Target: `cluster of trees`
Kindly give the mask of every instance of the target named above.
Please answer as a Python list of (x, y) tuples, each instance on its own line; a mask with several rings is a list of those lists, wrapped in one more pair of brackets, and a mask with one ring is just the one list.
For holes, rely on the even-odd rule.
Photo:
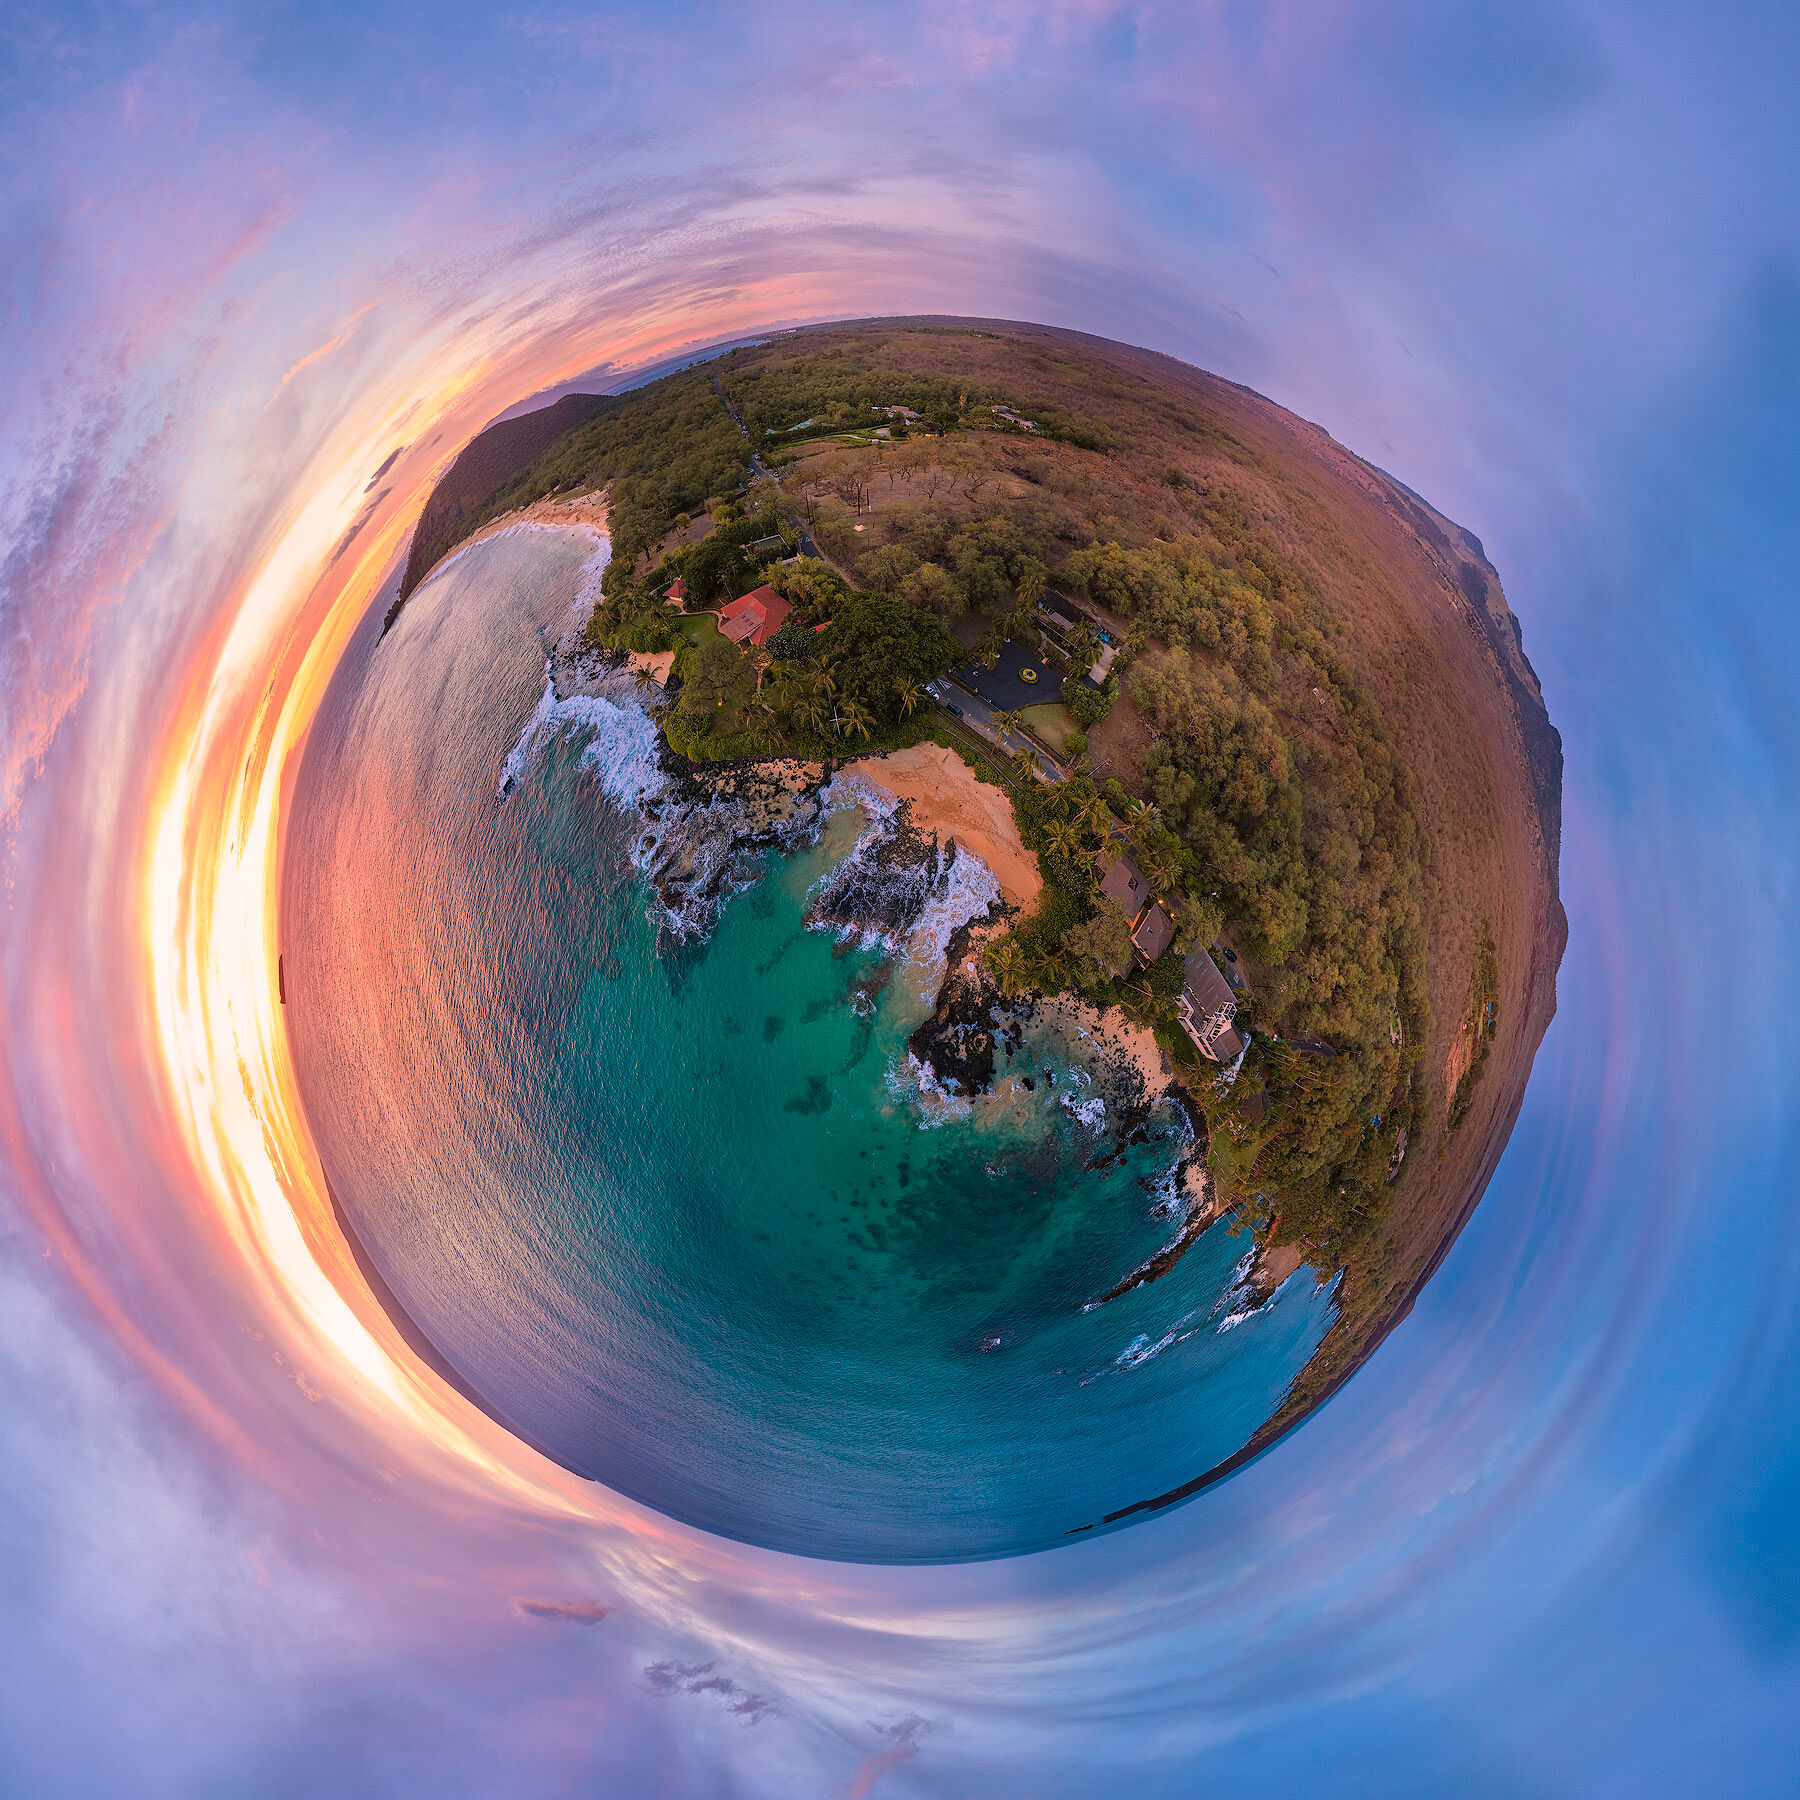
[(693, 611), (712, 609), (761, 583), (772, 564), (795, 553), (799, 540), (774, 504), (765, 504), (748, 513), (732, 502), (720, 508), (714, 528), (699, 543), (680, 546), (665, 554), (642, 587), (663, 596), (678, 577), (686, 583), (686, 610)]
[(1000, 510), (966, 522), (945, 507), (929, 503), (892, 508), (883, 517), (884, 541), (866, 550), (847, 545), (859, 578), (869, 586), (893, 593), (946, 617), (970, 611), (992, 617), (1017, 607), (1034, 608), (1049, 582), (1043, 544), (1017, 519)]
[(746, 728), (757, 748), (808, 748), (822, 741), (828, 746), (887, 734), (917, 716), (926, 703), (926, 685), (958, 660), (961, 648), (937, 617), (890, 595), (850, 590), (821, 566), (801, 564), (774, 570), (774, 584), (796, 608), (765, 648), (763, 681), (746, 715)]
[[(904, 405), (921, 415), (931, 430), (954, 430), (963, 412), (967, 390), (947, 375), (904, 370), (874, 362), (857, 347), (846, 346), (825, 351), (798, 347), (791, 355), (766, 355), (745, 366), (743, 357), (724, 358), (720, 371), (724, 388), (740, 412), (752, 440), (760, 446), (770, 434), (787, 441), (799, 441), (823, 433), (891, 424), (873, 408)], [(808, 418), (816, 422), (803, 431), (789, 431)]]
[[(903, 367), (858, 344), (845, 344), (822, 350), (818, 346), (763, 347), (760, 353), (735, 352), (718, 363), (721, 380), (756, 444), (772, 448), (846, 430), (885, 426), (903, 435), (901, 421), (883, 416), (877, 409), (904, 406), (919, 414), (925, 430), (941, 436), (976, 423), (998, 434), (1031, 435), (1065, 441), (1087, 450), (1106, 451), (1118, 441), (1105, 424), (1046, 399), (1026, 399), (1002, 383), (929, 369)], [(1000, 404), (1033, 419), (1038, 431), (1032, 435), (993, 411)]]
[[(749, 510), (733, 499), (716, 504), (713, 527), (698, 543), (682, 544), (664, 553), (644, 575), (635, 574), (632, 564), (615, 555), (602, 577), (602, 598), (588, 625), (591, 637), (637, 651), (668, 648), (672, 623), (666, 599), (677, 578), (685, 582), (685, 611), (709, 611), (762, 583), (776, 563), (795, 552), (797, 539), (778, 505), (769, 500)], [(688, 523), (678, 512), (673, 523)]]
[(1283, 1234), (1309, 1239), (1325, 1266), (1364, 1252), (1385, 1230), (1395, 1138), (1420, 1104), (1416, 1064), (1428, 1030), (1420, 869), (1422, 835), (1406, 769), (1347, 663), (1328, 640), (1310, 586), (1231, 505), (1200, 499), (1191, 507), (1201, 530), (1142, 547), (1101, 542), (1074, 552), (1057, 576), (1063, 585), (1130, 619), (1152, 642), (1127, 675), (1124, 688), (1156, 735), (1142, 759), (1147, 797), (1177, 840), (1190, 889), (1261, 963), (1255, 1011), (1263, 1021), (1250, 1068), (1215, 1108), (1239, 1155), (1243, 1197), (1254, 1210), (1281, 1211)]
[(459, 540), (495, 517), (556, 493), (585, 491), (610, 483), (609, 520), (614, 565), (629, 571), (643, 552), (661, 538), (678, 513), (699, 510), (711, 496), (736, 490), (748, 477), (749, 453), (745, 439), (720, 402), (706, 370), (691, 368), (620, 397), (618, 404), (565, 436), (457, 526)]
[(1182, 873), (1179, 848), (1153, 808), (1131, 798), (1115, 781), (1100, 786), (1080, 758), (1061, 782), (1042, 783), (1028, 752), (1014, 753), (1014, 810), (1023, 843), (1035, 853), (1044, 884), (1030, 912), (983, 951), (990, 970), (1003, 992), (1081, 990), (1100, 1004), (1122, 1003), (1130, 1010), (1173, 1021), (1172, 992), (1162, 996), (1135, 971), (1136, 955), (1126, 914), (1099, 891), (1099, 871), (1115, 852), (1121, 830), (1150, 878), (1165, 890), (1185, 943), (1210, 934), (1208, 918), (1187, 905), (1176, 889)]
[(770, 583), (795, 608), (765, 647), (749, 652), (718, 638), (677, 653), (680, 694), (668, 734), (676, 748), (690, 755), (817, 754), (898, 741), (925, 724), (926, 685), (960, 658), (960, 647), (938, 618), (893, 596), (852, 590), (822, 563), (788, 563), (766, 571)]

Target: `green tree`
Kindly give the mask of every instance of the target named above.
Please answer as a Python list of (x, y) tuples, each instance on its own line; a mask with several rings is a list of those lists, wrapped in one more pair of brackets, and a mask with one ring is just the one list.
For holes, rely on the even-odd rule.
[(906, 575), (900, 586), (901, 596), (911, 604), (942, 616), (948, 616), (959, 610), (960, 596), (948, 571), (935, 562), (921, 561)]
[(709, 715), (717, 711), (745, 671), (741, 653), (727, 641), (715, 638), (703, 643), (689, 654), (684, 667), (679, 710), (687, 715)]
[(814, 687), (803, 690), (794, 707), (794, 715), (801, 724), (816, 734), (823, 734), (832, 717), (832, 709), (828, 698), (820, 688)]
[(1028, 972), (1026, 954), (1014, 936), (1010, 933), (989, 942), (983, 949), (983, 960), (1003, 996), (1010, 999), (1018, 994), (1027, 984)]
[(1135, 951), (1130, 932), (1130, 922), (1121, 908), (1110, 900), (1103, 900), (1091, 919), (1068, 927), (1062, 934), (1062, 947), (1075, 964), (1079, 984), (1085, 988), (1094, 988), (1128, 973), (1135, 963)]
[(1041, 601), (1047, 586), (1048, 577), (1045, 565), (1037, 556), (1028, 555), (1020, 558), (1016, 570), (1016, 586), (1020, 607), (1028, 613), (1033, 612)]

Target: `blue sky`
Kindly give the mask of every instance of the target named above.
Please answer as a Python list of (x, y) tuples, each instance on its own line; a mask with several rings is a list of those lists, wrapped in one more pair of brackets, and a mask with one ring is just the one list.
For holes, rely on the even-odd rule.
[[(9, 913), (0, 954), (0, 1790), (257, 1793), (1079, 1796), (1128, 1778), (1141, 1794), (1783, 1794), (1800, 1751), (1800, 1234), (1796, 1228), (1796, 553), (1800, 548), (1800, 24), (1780, 7), (943, 4), (865, 8), (11, 6), (0, 34), (0, 816)], [(481, 419), (576, 370), (793, 319), (927, 308), (1066, 323), (1182, 355), (1292, 405), (1478, 533), (1501, 572), (1567, 748), (1564, 886), (1572, 927), (1558, 1017), (1491, 1193), (1412, 1318), (1330, 1408), (1240, 1477), (1179, 1512), (1078, 1550), (955, 1572), (828, 1569), (694, 1542), (624, 1509), (592, 1522), (446, 1470), (293, 1348), (299, 1329), (200, 1214), (193, 1147), (154, 1068), (143, 820), (231, 620), (320, 628), (304, 555), (395, 444), (411, 492)], [(608, 1607), (594, 1624), (520, 1614), (519, 1595)], [(216, 761), (252, 738), (249, 709), (221, 701)]]

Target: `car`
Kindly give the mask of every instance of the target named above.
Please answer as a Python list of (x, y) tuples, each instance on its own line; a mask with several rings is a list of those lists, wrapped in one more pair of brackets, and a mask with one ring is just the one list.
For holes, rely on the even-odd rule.
[(964, 717), (963, 711), (960, 707), (953, 703), (946, 702), (947, 710), (953, 715), (959, 718)]

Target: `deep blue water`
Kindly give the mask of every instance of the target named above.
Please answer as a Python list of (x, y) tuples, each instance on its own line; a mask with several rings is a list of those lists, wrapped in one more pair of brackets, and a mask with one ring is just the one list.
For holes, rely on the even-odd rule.
[(1215, 1226), (1166, 1278), (1087, 1311), (1083, 1308), (1171, 1238), (1170, 1177), (1190, 1137), (1180, 1109), (1158, 1104), (1136, 1134), (1096, 1090), (1085, 1044), (1040, 1023), (976, 1103), (922, 1090), (904, 1043), (936, 987), (942, 931), (903, 954), (805, 927), (807, 893), (870, 825), (866, 809), (844, 804), (793, 854), (769, 854), (704, 935), (680, 944), (632, 859), (652, 726), (626, 689), (549, 711), (543, 630), (564, 624), (592, 544), (570, 532), (502, 537), (467, 553), (416, 594), (386, 639), (346, 662), (309, 745), (287, 850), (283, 935), (289, 1014), (302, 1088), (329, 1179), (362, 1245), (415, 1323), (497, 1415), (572, 1467), (675, 1516), (726, 1535), (803, 1553), (883, 1562), (967, 1558), (1040, 1548), (1197, 1475), (1236, 1451), (1276, 1407), (1329, 1324), (1329, 1300), (1304, 1272), (1248, 1317), (1232, 1280), (1248, 1241)]

